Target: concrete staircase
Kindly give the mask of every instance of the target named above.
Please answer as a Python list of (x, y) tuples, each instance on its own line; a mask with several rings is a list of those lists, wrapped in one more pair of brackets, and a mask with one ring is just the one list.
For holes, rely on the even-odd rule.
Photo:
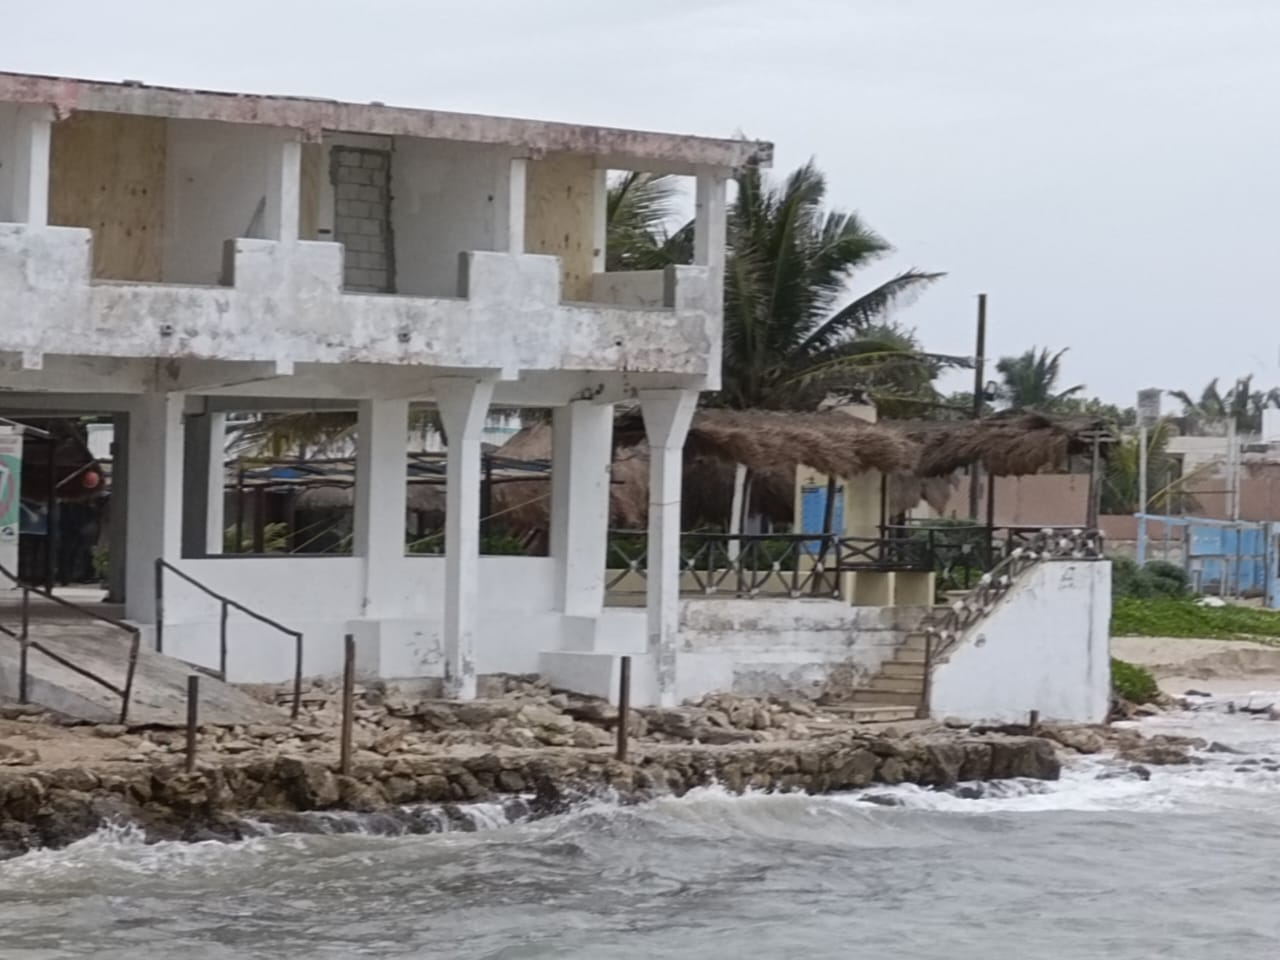
[(846, 713), (859, 722), (895, 722), (920, 717), (924, 695), (926, 634), (922, 629), (908, 634), (897, 648), (891, 658), (883, 663), (879, 672), (865, 685), (851, 692), (849, 703), (830, 708), (839, 712)]

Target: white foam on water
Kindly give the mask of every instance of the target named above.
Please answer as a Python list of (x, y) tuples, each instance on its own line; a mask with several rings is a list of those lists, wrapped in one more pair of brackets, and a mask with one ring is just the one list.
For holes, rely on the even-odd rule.
[(114, 875), (123, 881), (142, 876), (167, 875), (192, 869), (207, 873), (225, 867), (239, 871), (243, 869), (245, 856), (263, 856), (272, 848), (296, 846), (299, 838), (290, 836), (258, 837), (232, 842), (213, 840), (192, 842), (182, 841), (148, 842), (144, 831), (134, 823), (105, 823), (92, 834), (61, 848), (36, 849), (13, 859), (0, 862), (0, 891), (21, 889), (32, 880), (73, 880), (90, 867), (98, 877)]

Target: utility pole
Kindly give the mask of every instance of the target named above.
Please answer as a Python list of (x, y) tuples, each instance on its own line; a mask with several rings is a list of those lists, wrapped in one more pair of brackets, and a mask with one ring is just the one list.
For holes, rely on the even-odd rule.
[[(982, 416), (982, 409), (985, 396), (985, 347), (987, 295), (981, 292), (978, 297), (977, 331), (974, 369), (975, 373), (973, 397), (973, 420), (979, 420)], [(979, 494), (978, 487), (979, 469), (976, 462), (970, 465), (969, 474), (969, 513), (972, 520), (977, 521), (979, 517)]]
[(1155, 387), (1139, 391), (1137, 407), (1138, 419), (1138, 509), (1136, 555), (1136, 562), (1141, 567), (1146, 563), (1147, 532), (1146, 519), (1149, 500), (1148, 483), (1148, 466), (1149, 426), (1157, 422), (1160, 415), (1161, 390)]

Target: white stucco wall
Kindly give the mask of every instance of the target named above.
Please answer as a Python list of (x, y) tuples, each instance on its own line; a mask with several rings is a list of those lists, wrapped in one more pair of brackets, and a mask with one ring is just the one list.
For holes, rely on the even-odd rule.
[(715, 598), (682, 600), (681, 657), (678, 668), (681, 687), (704, 693), (723, 688), (723, 678), (729, 676), (732, 691), (744, 695), (799, 695), (819, 693), (834, 673), (842, 678), (869, 678), (879, 671), (883, 662), (891, 657), (907, 631), (918, 627), (927, 610), (908, 607), (857, 607), (831, 599), (745, 600)]
[(509, 148), (410, 138), (396, 138), (390, 177), (393, 191), (392, 216), (398, 293), (407, 295), (441, 297), (458, 295), (459, 254), (472, 250), (498, 251), (506, 248), (510, 161), (514, 154)]
[(937, 718), (954, 717), (970, 721), (1025, 722), (1031, 710), (1038, 710), (1043, 720), (1092, 723), (1105, 721), (1109, 702), (1110, 678), (1109, 640), (1111, 563), (1104, 561), (1083, 562), (1047, 561), (1027, 572), (998, 605), (944, 661), (934, 667), (930, 712)]
[[(443, 669), (443, 610), (445, 561), (442, 557), (407, 556), (382, 568), (390, 581), (380, 586), (379, 601), (384, 614), (370, 621), (362, 613), (363, 557), (226, 557), (179, 561), (180, 569), (223, 594), (304, 634), (304, 674), (333, 675), (342, 669), (343, 636), (350, 631), (358, 636), (362, 671), (388, 678), (439, 677)], [(475, 646), (478, 672), (537, 673), (540, 653), (561, 645), (563, 616), (554, 609), (555, 569), (551, 558), (503, 557), (480, 558), (481, 607)], [(218, 665), (219, 603), (174, 576), (166, 577), (164, 652), (212, 668)], [(228, 674), (231, 681), (276, 682), (291, 678), (294, 664), (292, 643), (281, 634), (234, 611), (229, 618)]]
[(250, 232), (256, 209), (266, 198), (270, 151), (280, 137), (269, 129), (201, 121), (169, 120), (167, 126), (166, 184), (162, 278), (166, 283), (214, 285), (219, 282), (225, 240), (241, 237), (262, 236), (261, 232)]
[(76, 228), (34, 228), (0, 223), (0, 317), (40, 316), (40, 324), (0, 324), (0, 350), (22, 354), (38, 365), (45, 354), (112, 357), (338, 364), (372, 363), (505, 371), (511, 378), (524, 371), (645, 371), (702, 376), (712, 369), (711, 344), (719, 325), (706, 267), (679, 267), (673, 275), (673, 309), (656, 310), (560, 303), (560, 267), (557, 258), (478, 251), (467, 255), (465, 299), (343, 294), (341, 245), (315, 242), (286, 243), (249, 239), (235, 241), (235, 287), (90, 282), (89, 270), (90, 231)]

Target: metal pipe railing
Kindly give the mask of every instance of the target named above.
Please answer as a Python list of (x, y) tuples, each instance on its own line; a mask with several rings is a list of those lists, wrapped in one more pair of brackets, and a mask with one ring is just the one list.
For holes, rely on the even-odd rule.
[(205, 585), (163, 558), (157, 558), (155, 562), (156, 578), (156, 629), (158, 638), (163, 635), (164, 585), (164, 572), (168, 571), (220, 603), (220, 638), (219, 645), (220, 679), (225, 680), (227, 675), (228, 641), (227, 625), (229, 610), (235, 610), (294, 639), (295, 643), (295, 661), (291, 715), (296, 720), (300, 714), (302, 682), (303, 633), (288, 627), (265, 615), (253, 610)]
[[(19, 702), (25, 704), (30, 702), (30, 653), (33, 649), (58, 664), (112, 692), (121, 699), (120, 724), (127, 722), (140, 646), (141, 631), (137, 627), (55, 595), (50, 591), (24, 583), (8, 569), (0, 564), (0, 575), (22, 590), (21, 625), (15, 636), (19, 643), (19, 673), (18, 682)], [(92, 619), (122, 630), (130, 635), (130, 646), (123, 685), (118, 686), (67, 658), (31, 637), (31, 594)], [(16, 632), (4, 628), (3, 634), (14, 637)]]

